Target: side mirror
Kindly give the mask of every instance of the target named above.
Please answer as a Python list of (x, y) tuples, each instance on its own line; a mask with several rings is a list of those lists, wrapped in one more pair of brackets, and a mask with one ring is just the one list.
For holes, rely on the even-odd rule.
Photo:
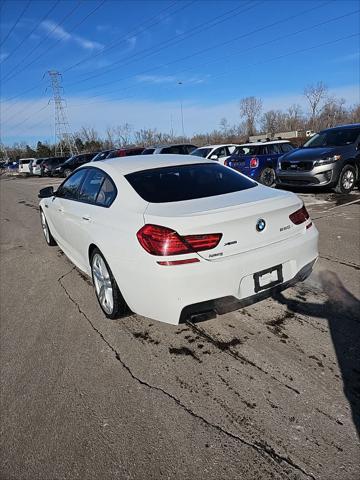
[(214, 160), (218, 160), (218, 156), (216, 155), (212, 155), (211, 154), (210, 159)]
[(52, 186), (51, 186), (43, 188), (39, 191), (38, 198), (48, 198), (54, 196), (54, 191)]

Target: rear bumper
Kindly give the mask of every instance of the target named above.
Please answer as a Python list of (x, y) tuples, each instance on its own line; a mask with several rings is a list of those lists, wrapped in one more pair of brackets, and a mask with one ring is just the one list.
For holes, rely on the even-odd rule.
[(292, 279), (262, 292), (240, 300), (230, 296), (216, 299), (206, 302), (201, 302), (197, 304), (190, 305), (184, 308), (181, 314), (179, 323), (184, 323), (187, 321), (197, 321), (210, 318), (243, 308), (273, 296), (273, 295), (293, 286), (299, 282), (306, 280), (312, 272), (316, 259), (315, 259), (301, 269)]
[(283, 282), (278, 288), (286, 288), (303, 277), (305, 267), (314, 263), (318, 256), (318, 232), (314, 225), (297, 236), (270, 245), (247, 252), (211, 261), (202, 259), (197, 263), (174, 266), (159, 266), (154, 259), (151, 268), (149, 264), (144, 268), (140, 265), (111, 263), (111, 267), (120, 289), (131, 310), (141, 315), (170, 324), (178, 324), (189, 313), (196, 311), (192, 306), (206, 302), (216, 302), (217, 311), (221, 311), (219, 305), (224, 303), (224, 298), (232, 297), (234, 303), (241, 300), (242, 304), (236, 303), (235, 309), (242, 305), (252, 303), (272, 293), (273, 289), (267, 289), (256, 295), (254, 280), (254, 273), (270, 268), (276, 265), (282, 265)]

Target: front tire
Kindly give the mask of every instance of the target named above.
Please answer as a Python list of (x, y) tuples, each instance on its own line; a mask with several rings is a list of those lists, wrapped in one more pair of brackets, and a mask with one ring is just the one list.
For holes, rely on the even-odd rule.
[(265, 167), (261, 172), (259, 178), (259, 182), (264, 185), (268, 187), (274, 187), (276, 182), (276, 177), (275, 170), (271, 167)]
[(336, 193), (344, 193), (342, 194), (350, 193), (353, 189), (355, 185), (356, 179), (356, 172), (355, 168), (351, 165), (345, 165), (341, 171), (338, 180), (337, 184), (334, 189)]
[(56, 242), (51, 233), (44, 213), (41, 209), (40, 211), (40, 216), (42, 228), (46, 243), (49, 245), (47, 246), (55, 246), (56, 244)]
[(95, 293), (100, 306), (107, 318), (114, 319), (121, 317), (129, 311), (126, 303), (117, 285), (110, 268), (105, 259), (99, 250), (96, 247), (92, 252), (90, 261), (92, 278), (95, 289)]

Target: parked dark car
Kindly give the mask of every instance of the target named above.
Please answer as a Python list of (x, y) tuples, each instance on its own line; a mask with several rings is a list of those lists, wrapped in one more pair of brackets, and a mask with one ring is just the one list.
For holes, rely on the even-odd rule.
[(349, 193), (354, 187), (360, 177), (360, 124), (351, 124), (323, 130), (311, 137), (302, 147), (282, 156), (279, 160), (277, 171), (277, 184), (281, 186), (304, 186), (319, 187), (326, 186), (332, 188), (339, 193)]
[(143, 147), (123, 147), (125, 148), (121, 148), (113, 150), (107, 155), (106, 159), (112, 158), (128, 156), (141, 155), (143, 151)]
[(69, 157), (68, 156), (65, 156), (61, 157), (50, 157), (44, 158), (40, 165), (41, 172), (40, 173), (41, 176), (52, 176), (54, 169), (55, 169), (61, 164), (65, 162)]
[(75, 155), (71, 157), (63, 163), (53, 170), (53, 175), (65, 177), (69, 176), (76, 168), (86, 163), (91, 161), (97, 152), (93, 153), (87, 153), (83, 154)]
[(106, 151), (102, 151), (95, 155), (92, 160), (93, 162), (102, 160), (106, 159), (110, 152), (111, 154), (112, 150), (104, 150)]
[(153, 154), (155, 150), (155, 147), (147, 147), (149, 148), (145, 148), (142, 152), (142, 155), (146, 155)]
[(157, 146), (152, 153), (157, 154), (182, 154), (187, 155), (197, 148), (197, 146), (189, 144), (176, 144), (172, 145)]
[(276, 170), (279, 157), (285, 153), (291, 151), (295, 148), (288, 140), (275, 140), (277, 141), (256, 142), (244, 144), (237, 147), (232, 155), (224, 161), (224, 164), (269, 187), (275, 186), (276, 174)]

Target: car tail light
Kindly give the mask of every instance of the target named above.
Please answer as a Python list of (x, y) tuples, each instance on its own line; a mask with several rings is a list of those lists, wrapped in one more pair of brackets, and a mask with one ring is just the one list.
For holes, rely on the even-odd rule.
[(167, 256), (183, 254), (197, 252), (211, 249), (216, 247), (220, 241), (222, 234), (211, 234), (195, 235), (181, 236), (175, 231), (166, 227), (155, 225), (147, 224), (137, 232), (137, 238), (142, 247), (150, 254), (160, 256)]
[(250, 168), (257, 168), (259, 164), (259, 161), (257, 157), (254, 157), (250, 159)]
[(289, 215), (290, 220), (295, 224), (298, 225), (304, 222), (308, 219), (309, 219), (309, 215), (304, 205), (302, 208)]

